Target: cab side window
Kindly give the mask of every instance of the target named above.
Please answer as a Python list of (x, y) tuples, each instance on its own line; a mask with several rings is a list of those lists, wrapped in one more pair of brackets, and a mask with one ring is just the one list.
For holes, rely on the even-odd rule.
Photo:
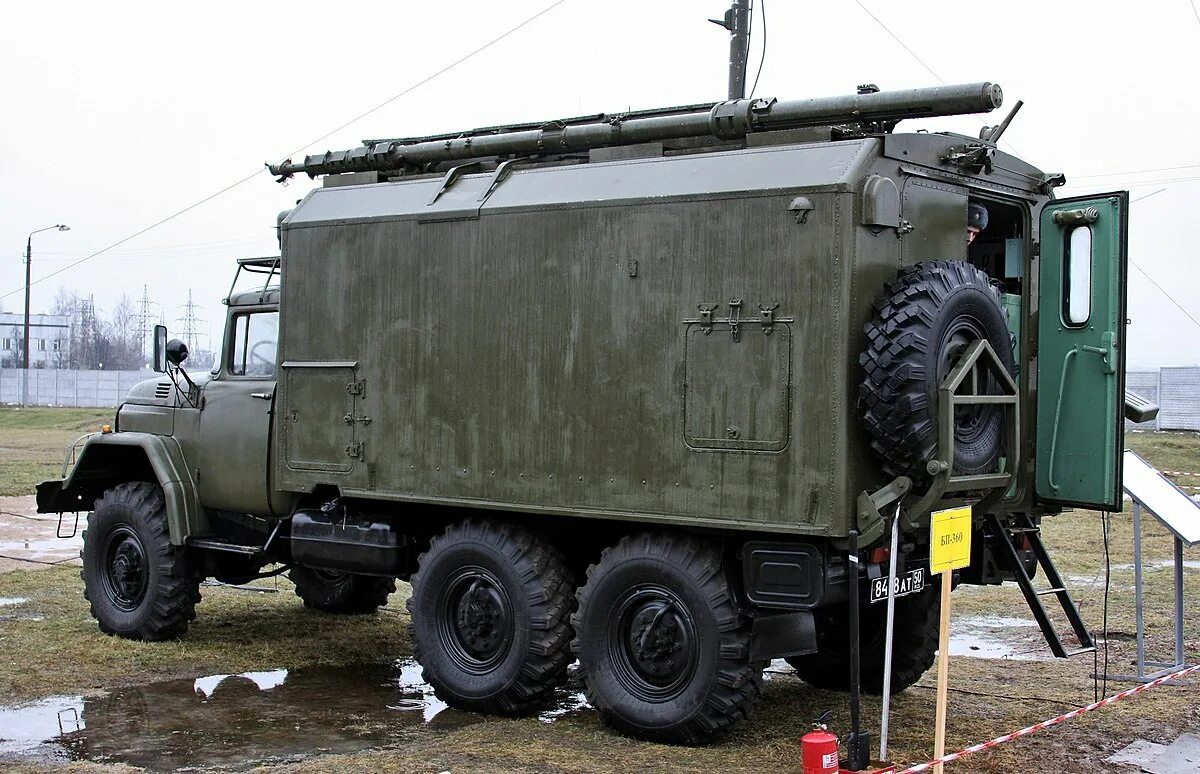
[(230, 349), (231, 357), (228, 367), (229, 375), (242, 376), (269, 377), (275, 375), (278, 326), (278, 312), (271, 311), (237, 315), (234, 320), (232, 345)]

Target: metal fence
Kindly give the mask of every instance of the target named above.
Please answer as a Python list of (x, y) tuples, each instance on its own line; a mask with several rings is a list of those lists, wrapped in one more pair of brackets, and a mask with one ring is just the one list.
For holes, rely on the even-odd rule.
[[(155, 376), (150, 370), (132, 371), (33, 369), (28, 370), (28, 401), (23, 401), (23, 369), (0, 369), (0, 405), (15, 405), (24, 402), (38, 406), (116, 407), (123, 401), (130, 388), (139, 381)], [(1126, 421), (1126, 429), (1149, 430), (1179, 430), (1200, 431), (1200, 367), (1164, 367), (1156, 371), (1132, 371), (1127, 373), (1127, 389), (1160, 405), (1160, 413), (1154, 421), (1138, 424)]]
[(1156, 371), (1127, 372), (1127, 389), (1158, 404), (1160, 409), (1157, 419), (1138, 424), (1126, 421), (1126, 429), (1149, 430), (1177, 430), (1200, 431), (1200, 367), (1163, 367)]
[(122, 402), (133, 385), (154, 375), (150, 370), (135, 371), (76, 370), (56, 369), (9, 369), (0, 369), (0, 405), (13, 405), (22, 404), (44, 406), (93, 407), (116, 407)]

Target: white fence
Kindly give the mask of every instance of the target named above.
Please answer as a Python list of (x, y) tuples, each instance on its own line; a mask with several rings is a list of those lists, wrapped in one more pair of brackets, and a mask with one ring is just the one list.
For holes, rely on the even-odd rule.
[(1161, 410), (1154, 421), (1138, 424), (1126, 421), (1126, 429), (1151, 430), (1179, 430), (1200, 431), (1200, 367), (1162, 367), (1157, 371), (1127, 372), (1127, 389), (1159, 405)]
[[(28, 404), (44, 406), (98, 407), (116, 407), (123, 401), (130, 388), (137, 382), (155, 376), (151, 370), (129, 371), (30, 369), (28, 373)], [(1153, 430), (1181, 430), (1200, 431), (1200, 367), (1164, 367), (1156, 371), (1127, 372), (1127, 389), (1161, 406), (1157, 420), (1140, 424), (1126, 422), (1126, 429)], [(0, 369), (0, 405), (22, 404), (24, 370), (20, 369)]]
[[(42, 406), (95, 407), (116, 407), (122, 402), (133, 385), (154, 375), (153, 371), (123, 371), (44, 369), (10, 369), (0, 369), (0, 405), (28, 404)], [(26, 373), (28, 378), (27, 387), (25, 383)]]

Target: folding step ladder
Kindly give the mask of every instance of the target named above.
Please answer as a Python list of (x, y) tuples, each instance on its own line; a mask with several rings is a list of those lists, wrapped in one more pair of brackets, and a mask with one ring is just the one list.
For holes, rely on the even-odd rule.
[[(1055, 656), (1062, 658), (1095, 651), (1095, 643), (1063, 581), (1041, 540), (1040, 528), (1028, 514), (1013, 515), (1013, 524), (1007, 526), (993, 513), (989, 517), (997, 537), (995, 542), (1007, 559), (1017, 582)], [(1068, 652), (1041, 599), (1047, 596), (1055, 596), (1082, 647)], [(1050, 587), (1042, 589), (1036, 588), (1014, 541), (1027, 542)]]

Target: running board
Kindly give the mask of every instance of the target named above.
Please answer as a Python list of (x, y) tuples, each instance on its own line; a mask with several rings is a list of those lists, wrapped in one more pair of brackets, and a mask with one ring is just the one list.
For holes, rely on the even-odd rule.
[[(1095, 643), (1082, 618), (1076, 605), (1041, 540), (1040, 529), (1028, 515), (1014, 516), (1014, 524), (1005, 526), (995, 514), (988, 514), (997, 537), (995, 542), (1001, 549), (1026, 600), (1054, 655), (1060, 659), (1095, 651)], [(1070, 651), (1066, 649), (1061, 636), (1054, 626), (1041, 600), (1046, 596), (1055, 597), (1066, 616), (1081, 647)], [(1014, 542), (1016, 535), (1027, 540), (1037, 562), (1049, 584), (1048, 588), (1036, 589)]]

